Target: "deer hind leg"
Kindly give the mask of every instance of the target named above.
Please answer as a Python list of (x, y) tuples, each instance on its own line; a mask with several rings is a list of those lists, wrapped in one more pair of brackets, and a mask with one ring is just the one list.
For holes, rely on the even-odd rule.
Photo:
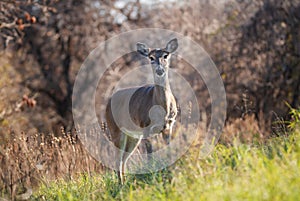
[(149, 166), (152, 166), (153, 164), (153, 160), (152, 153), (153, 151), (152, 144), (147, 138), (146, 140), (145, 138), (144, 143), (146, 150), (147, 158)]
[(124, 182), (124, 175), (125, 169), (124, 169), (125, 167), (123, 159), (126, 149), (128, 137), (126, 134), (121, 133), (120, 144), (120, 152), (119, 165), (118, 163), (119, 167), (119, 171), (118, 175), (120, 183), (123, 184)]
[(134, 138), (127, 135), (123, 133), (122, 135), (121, 142), (121, 147), (120, 145), (121, 151), (120, 160), (120, 164), (119, 169), (120, 167), (119, 177), (122, 184), (124, 184), (124, 180), (126, 167), (127, 162), (130, 157), (137, 148), (141, 141), (142, 137), (142, 136), (139, 138)]

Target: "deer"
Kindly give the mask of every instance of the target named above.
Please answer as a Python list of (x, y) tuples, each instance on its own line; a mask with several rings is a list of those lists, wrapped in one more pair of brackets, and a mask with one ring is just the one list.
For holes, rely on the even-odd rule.
[[(174, 38), (167, 43), (165, 48), (157, 48), (151, 49), (146, 44), (138, 42), (136, 45), (138, 53), (145, 57), (150, 61), (154, 79), (154, 83), (139, 87), (121, 89), (114, 93), (109, 99), (106, 108), (105, 115), (109, 132), (113, 143), (119, 150), (119, 160), (117, 160), (118, 176), (120, 184), (124, 184), (125, 171), (127, 161), (140, 144), (141, 140), (161, 133), (164, 140), (167, 144), (169, 144), (173, 126), (176, 120), (177, 112), (178, 114), (176, 100), (171, 90), (168, 75), (171, 55), (175, 52), (178, 46), (178, 42), (176, 38)], [(152, 152), (151, 146), (147, 151), (148, 152)]]

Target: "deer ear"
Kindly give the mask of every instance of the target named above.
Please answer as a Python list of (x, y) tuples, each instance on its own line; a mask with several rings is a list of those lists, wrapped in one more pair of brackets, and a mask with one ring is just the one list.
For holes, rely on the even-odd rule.
[(177, 38), (175, 38), (171, 40), (167, 43), (165, 50), (170, 53), (174, 52), (178, 47), (178, 42)]
[(142, 43), (137, 43), (137, 52), (138, 52), (142, 55), (147, 57), (149, 53), (149, 48), (147, 47), (148, 46)]

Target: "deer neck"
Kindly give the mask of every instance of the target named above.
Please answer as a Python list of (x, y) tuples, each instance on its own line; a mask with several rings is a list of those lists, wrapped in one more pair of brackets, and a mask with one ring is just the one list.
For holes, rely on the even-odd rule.
[(156, 102), (160, 105), (164, 107), (168, 107), (167, 106), (169, 102), (171, 91), (168, 77), (168, 73), (167, 71), (164, 77), (154, 77), (154, 81), (155, 85), (154, 90), (154, 98)]

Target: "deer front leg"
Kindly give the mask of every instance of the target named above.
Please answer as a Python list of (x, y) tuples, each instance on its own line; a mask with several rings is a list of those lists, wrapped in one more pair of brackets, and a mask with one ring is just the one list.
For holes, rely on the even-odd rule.
[(165, 118), (165, 122), (164, 127), (162, 132), (163, 136), (164, 139), (167, 144), (171, 143), (170, 142), (171, 135), (173, 130), (174, 123), (176, 122), (177, 113), (178, 113), (176, 104), (171, 104), (170, 109), (170, 110)]
[(171, 135), (173, 130), (174, 122), (175, 124), (175, 119), (171, 118), (172, 119), (167, 119), (163, 129), (162, 132), (163, 138), (167, 145), (168, 144), (170, 143)]
[(124, 140), (121, 140), (122, 146), (120, 162), (120, 173), (119, 175), (121, 184), (124, 184), (126, 168), (126, 165), (128, 160), (132, 155), (137, 148), (141, 141), (142, 137), (141, 135), (139, 138), (135, 138), (128, 135), (126, 134), (121, 135), (124, 136)]

